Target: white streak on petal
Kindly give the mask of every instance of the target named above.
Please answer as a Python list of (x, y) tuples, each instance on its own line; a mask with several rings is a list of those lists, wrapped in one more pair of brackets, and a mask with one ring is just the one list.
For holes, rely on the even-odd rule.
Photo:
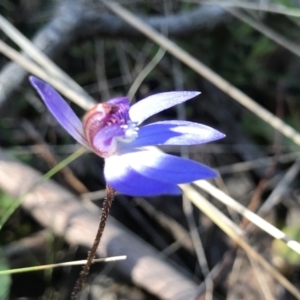
[(117, 156), (117, 155), (106, 159), (105, 164), (104, 173), (107, 183), (111, 186), (116, 190), (121, 193), (133, 196), (155, 196), (163, 194), (181, 194), (181, 190), (176, 184), (159, 181), (151, 178), (147, 178), (138, 172), (132, 169), (127, 163), (126, 159), (123, 155)]
[(148, 97), (136, 103), (130, 108), (129, 113), (130, 119), (138, 124), (142, 123), (145, 120), (151, 116), (159, 112), (186, 101), (200, 94), (200, 92), (188, 91), (175, 91), (173, 92), (169, 92), (156, 94)]

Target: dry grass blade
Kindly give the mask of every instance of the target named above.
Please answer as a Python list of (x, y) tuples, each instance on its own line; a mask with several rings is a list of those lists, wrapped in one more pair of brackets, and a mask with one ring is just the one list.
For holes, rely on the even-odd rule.
[(219, 227), (251, 257), (256, 261), (265, 269), (292, 294), (298, 299), (300, 299), (300, 292), (282, 275), (274, 268), (243, 239), (243, 231), (235, 224), (228, 218), (223, 214), (214, 206), (210, 203), (194, 189), (188, 185), (180, 185), (188, 199), (213, 221)]
[[(253, 100), (211, 70), (168, 39), (154, 30), (138, 19), (119, 5), (113, 2), (105, 2), (105, 5), (162, 47), (161, 48), (165, 49), (217, 86), (222, 90), (286, 136), (290, 138), (300, 146), (300, 134), (281, 120), (259, 105)], [(81, 96), (77, 92), (70, 88), (74, 82), (70, 84), (65, 84), (68, 80), (67, 75), (63, 73), (58, 68), (57, 78), (52, 77), (57, 70), (53, 72), (53, 66), (48, 64), (44, 65), (45, 61), (35, 60), (38, 64), (32, 62), (4, 43), (0, 41), (0, 51), (8, 57), (18, 63), (31, 73), (47, 81), (63, 94), (70, 99), (82, 107), (88, 109), (93, 105), (93, 101)], [(240, 237), (244, 233), (234, 223), (219, 212), (194, 190), (191, 187), (185, 186), (184, 191), (197, 206), (208, 214), (213, 221), (217, 224), (252, 257), (254, 258), (262, 265), (295, 296), (300, 299), (299, 292), (282, 276), (275, 270)], [(241, 206), (236, 209), (247, 218), (256, 224), (264, 230), (269, 230), (274, 237), (286, 241), (289, 247), (300, 253), (300, 247), (299, 243), (288, 239), (281, 231), (257, 216)], [(43, 68), (37, 65), (40, 64)]]
[(159, 48), (159, 49), (153, 58), (142, 71), (138, 75), (131, 86), (128, 92), (127, 97), (131, 100), (144, 80), (155, 67), (158, 64), (165, 54), (165, 49)]
[[(85, 260), (80, 260), (76, 261), (64, 262), (60, 263), (43, 265), (28, 267), (15, 269), (11, 269), (2, 271), (0, 271), (0, 275), (13, 274), (24, 272), (38, 271), (43, 270), (52, 269), (61, 267), (72, 266), (84, 265), (87, 261)], [(121, 260), (124, 260), (128, 257), (125, 255), (121, 256), (117, 256), (105, 258), (98, 258), (93, 260), (94, 263), (103, 262), (113, 262)]]
[(59, 91), (62, 94), (84, 109), (89, 109), (95, 104), (92, 102), (87, 100), (86, 98), (79, 94), (60, 80), (52, 77), (48, 74), (36, 64), (2, 41), (0, 39), (0, 52), (21, 66), (30, 73), (46, 81)]
[(221, 175), (226, 174), (237, 172), (242, 172), (261, 167), (265, 167), (270, 166), (274, 164), (274, 160), (277, 159), (278, 163), (283, 163), (281, 164), (292, 162), (300, 158), (300, 153), (298, 152), (290, 152), (292, 153), (288, 153), (282, 154), (278, 156), (270, 156), (262, 158), (260, 158), (250, 161), (241, 162), (233, 164), (222, 166), (216, 169), (218, 170), (218, 171)]
[(173, 55), (192, 69), (217, 86), (221, 90), (226, 93), (242, 105), (244, 106), (267, 123), (297, 144), (300, 145), (300, 134), (295, 129), (288, 125), (280, 119), (258, 104), (252, 99), (213, 71), (205, 65), (181, 48), (176, 44), (149, 26), (144, 22), (135, 16), (129, 11), (113, 1), (108, 2), (104, 1), (103, 3), (112, 11), (130, 24), (135, 28), (145, 34), (149, 38)]
[(37, 48), (19, 31), (9, 22), (0, 14), (0, 27), (2, 31), (22, 49), (29, 57), (43, 68), (51, 76), (64, 82), (68, 85), (75, 91), (84, 97), (85, 97), (88, 102), (93, 102), (93, 100), (85, 91), (85, 90), (74, 81), (61, 69), (50, 59)]
[(292, 42), (286, 38), (259, 21), (253, 19), (242, 12), (238, 10), (231, 8), (227, 8), (225, 9), (240, 20), (246, 23), (269, 38), (275, 42), (288, 50), (298, 56), (300, 56), (300, 48), (297, 44)]
[[(110, 215), (106, 228), (105, 233), (97, 251), (97, 255), (101, 257), (106, 257), (126, 254), (128, 259), (119, 261), (114, 267), (117, 272), (132, 280), (134, 284), (142, 287), (152, 294), (161, 299), (191, 299), (197, 290), (197, 286), (191, 279), (184, 276), (184, 274), (168, 264), (165, 259), (160, 258), (159, 252), (121, 225)], [(99, 222), (99, 214), (91, 213), (83, 207), (82, 203), (71, 193), (51, 180), (49, 180), (28, 195), (23, 203), (23, 208), (26, 210), (42, 225), (52, 230), (55, 235), (62, 236), (70, 245), (82, 245), (86, 247), (90, 247), (95, 236), (95, 230)], [(17, 198), (25, 192), (41, 178), (41, 174), (25, 164), (22, 164), (4, 154), (0, 148), (0, 188), (13, 197)]]
[(287, 188), (295, 178), (298, 174), (300, 170), (300, 159), (298, 159), (287, 172), (281, 181), (278, 183), (276, 187), (269, 196), (263, 204), (258, 211), (258, 215), (263, 215), (267, 213), (270, 209), (274, 207), (274, 205), (278, 204), (279, 201), (282, 196), (287, 189)]
[(240, 204), (235, 200), (208, 182), (201, 180), (193, 183), (197, 186), (214, 197), (215, 198), (227, 206), (241, 214), (244, 217), (273, 237), (286, 243), (288, 247), (292, 249), (296, 252), (300, 254), (300, 245), (297, 241), (290, 239), (287, 235), (277, 228), (260, 217)]
[[(134, 27), (143, 33), (152, 40), (168, 51), (187, 65), (213, 83), (237, 101), (246, 107), (262, 119), (269, 124), (299, 145), (300, 145), (300, 134), (291, 127), (259, 105), (252, 99), (230, 84), (225, 80), (171, 41), (136, 17), (130, 12), (115, 2), (108, 2), (104, 1), (105, 5), (115, 13)], [(226, 200), (227, 205), (235, 209), (245, 217), (276, 238), (286, 242), (289, 247), (300, 254), (300, 244), (297, 242), (289, 238), (281, 231), (241, 205), (225, 194), (208, 183), (209, 182), (200, 181), (195, 183), (208, 192), (214, 191), (214, 193), (219, 200), (222, 201)]]
[(260, 1), (260, 3), (256, 4), (257, 3), (252, 3), (249, 1), (209, 1), (189, 0), (185, 0), (185, 2), (199, 3), (209, 5), (219, 5), (223, 7), (234, 7), (253, 10), (268, 12), (273, 13), (281, 14), (293, 17), (300, 17), (300, 9), (299, 9), (295, 7), (287, 7), (283, 5), (277, 4), (272, 4), (270, 0), (270, 2), (265, 2)]
[[(135, 198), (135, 204), (141, 208), (142, 208), (145, 213), (156, 221), (158, 224), (172, 235), (176, 241), (175, 243), (180, 246), (184, 248), (188, 251), (194, 254), (195, 252), (191, 238), (187, 230), (179, 223), (174, 219), (165, 214), (158, 210), (156, 210), (154, 206), (152, 206), (150, 202), (143, 198)], [(169, 247), (172, 248), (171, 245), (166, 248), (163, 251), (164, 254), (169, 253)]]
[[(21, 124), (26, 131), (29, 135), (32, 140), (36, 143), (35, 148), (40, 148), (39, 156), (48, 164), (51, 168), (56, 166), (58, 164), (58, 160), (55, 154), (51, 152), (48, 146), (40, 134), (35, 128), (31, 122), (24, 120)], [(68, 185), (70, 187), (75, 191), (80, 194), (84, 193), (88, 193), (89, 191), (85, 185), (79, 180), (68, 166), (65, 166), (60, 172), (62, 173), (63, 179)]]
[(249, 260), (256, 278), (258, 285), (260, 288), (266, 300), (275, 300), (275, 299), (269, 286), (268, 283), (267, 278), (266, 280), (265, 275), (262, 271), (260, 267), (256, 261), (250, 257), (249, 256)]

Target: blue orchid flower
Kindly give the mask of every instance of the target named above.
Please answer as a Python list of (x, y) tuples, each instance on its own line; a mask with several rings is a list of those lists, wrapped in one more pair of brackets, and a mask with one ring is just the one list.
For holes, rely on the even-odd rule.
[(154, 196), (164, 194), (181, 194), (178, 184), (188, 183), (197, 180), (217, 177), (217, 173), (212, 169), (194, 161), (147, 149), (146, 146), (165, 145), (192, 145), (205, 143), (222, 138), (225, 135), (205, 125), (186, 121), (162, 121), (139, 127), (142, 122), (153, 115), (171, 107), (184, 102), (200, 94), (199, 92), (186, 91), (161, 93), (150, 96), (138, 102), (130, 107), (130, 100), (125, 97), (113, 99), (96, 105), (87, 112), (82, 121), (78, 118), (70, 107), (54, 88), (45, 82), (31, 75), (30, 82), (39, 94), (49, 110), (61, 125), (76, 141), (95, 152), (99, 156), (105, 159), (104, 175), (107, 183), (118, 192), (134, 196)]

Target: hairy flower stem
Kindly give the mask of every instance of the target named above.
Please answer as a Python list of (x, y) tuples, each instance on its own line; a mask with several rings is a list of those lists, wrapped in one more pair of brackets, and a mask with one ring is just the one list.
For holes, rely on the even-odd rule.
[(74, 288), (71, 296), (71, 300), (76, 300), (78, 294), (81, 290), (83, 286), (87, 276), (89, 273), (90, 267), (92, 264), (95, 257), (96, 252), (102, 237), (104, 230), (108, 217), (110, 208), (112, 204), (114, 198), (115, 190), (107, 184), (106, 189), (106, 198), (103, 204), (102, 212), (100, 221), (97, 233), (95, 238), (94, 243), (91, 249), (88, 253), (87, 262), (84, 266), (82, 270)]

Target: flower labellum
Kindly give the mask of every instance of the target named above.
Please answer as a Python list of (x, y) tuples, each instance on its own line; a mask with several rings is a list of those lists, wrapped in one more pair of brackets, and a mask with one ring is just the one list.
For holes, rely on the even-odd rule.
[(188, 183), (197, 180), (217, 177), (217, 173), (209, 167), (191, 160), (147, 149), (146, 146), (167, 145), (193, 145), (205, 143), (223, 138), (223, 134), (207, 126), (193, 122), (173, 120), (157, 122), (139, 127), (144, 120), (161, 111), (186, 101), (200, 94), (199, 92), (182, 91), (176, 92), (168, 92), (152, 95), (138, 102), (130, 107), (130, 100), (125, 97), (117, 98), (96, 105), (88, 111), (81, 122), (70, 107), (54, 88), (45, 82), (31, 75), (29, 80), (41, 97), (47, 107), (64, 129), (77, 141), (105, 159), (104, 175), (108, 184), (117, 191), (131, 196), (154, 196), (164, 194), (181, 194), (178, 184)]

